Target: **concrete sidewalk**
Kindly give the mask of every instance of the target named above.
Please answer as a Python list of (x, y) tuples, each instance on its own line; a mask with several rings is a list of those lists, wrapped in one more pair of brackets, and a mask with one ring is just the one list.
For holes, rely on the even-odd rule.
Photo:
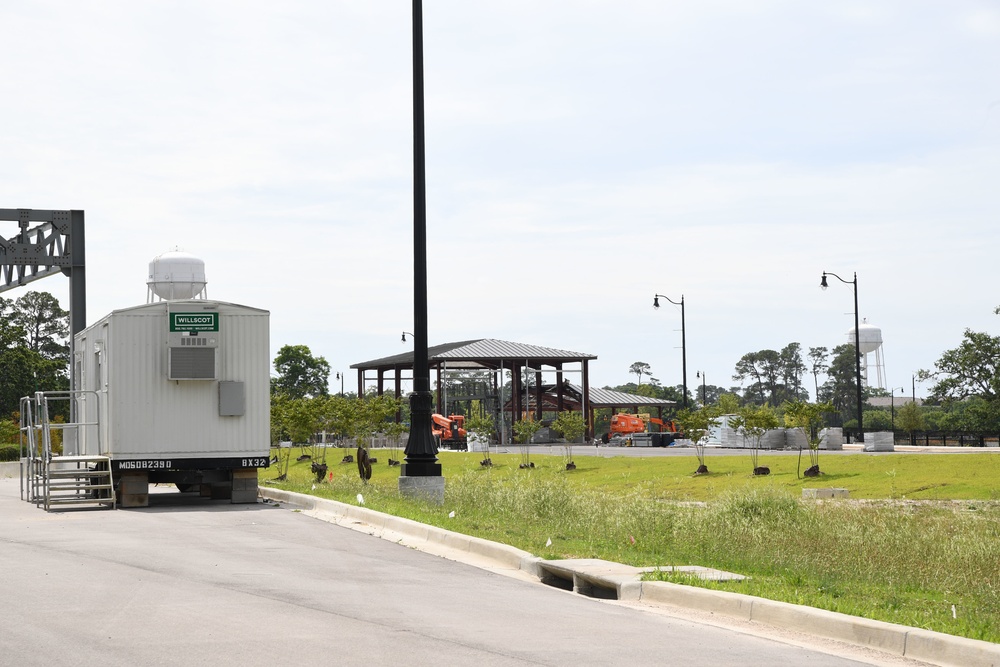
[[(542, 559), (516, 548), (374, 511), (363, 507), (262, 486), (259, 493), (265, 499), (295, 506), (309, 516), (440, 556), (509, 576), (537, 581), (592, 597), (659, 606), (686, 608), (805, 633), (944, 667), (1000, 667), (1000, 645), (971, 639), (740, 594), (656, 581), (641, 581), (646, 569), (592, 559), (552, 561)], [(720, 578), (735, 575), (705, 568), (684, 568), (694, 576)]]

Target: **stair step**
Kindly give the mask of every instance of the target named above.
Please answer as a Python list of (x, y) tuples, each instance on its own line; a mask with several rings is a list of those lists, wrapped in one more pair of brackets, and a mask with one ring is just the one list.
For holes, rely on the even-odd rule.
[(110, 509), (116, 506), (116, 502), (110, 460), (108, 456), (80, 455), (78, 456), (54, 456), (47, 460), (34, 460), (29, 466), (39, 495), (36, 501), (50, 508), (57, 506), (74, 506)]
[(80, 455), (78, 456), (53, 456), (50, 460), (51, 463), (106, 463), (110, 461), (110, 457), (105, 456), (87, 455)]
[(52, 483), (72, 483), (78, 481), (85, 482), (89, 480), (98, 480), (105, 483), (109, 482), (111, 478), (110, 475), (104, 474), (94, 474), (86, 473), (79, 475), (50, 475), (49, 478)]
[(113, 505), (115, 501), (113, 498), (68, 498), (50, 497), (48, 503), (50, 506), (55, 505), (81, 505), (85, 504), (102, 505)]
[(110, 475), (102, 474), (83, 473), (78, 475), (50, 475), (49, 478), (52, 483), (72, 483), (77, 481), (84, 482), (91, 480), (99, 480), (103, 482), (109, 482), (111, 478)]
[(78, 491), (88, 491), (109, 490), (113, 488), (110, 484), (105, 484), (101, 485), (68, 485), (56, 486), (50, 485), (49, 490), (50, 494), (54, 493)]

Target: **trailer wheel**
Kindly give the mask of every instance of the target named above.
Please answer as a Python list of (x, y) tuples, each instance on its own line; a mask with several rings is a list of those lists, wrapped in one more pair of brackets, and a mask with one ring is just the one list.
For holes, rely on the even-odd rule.
[(195, 489), (196, 484), (184, 483), (176, 483), (175, 485), (179, 492), (186, 493), (191, 491)]

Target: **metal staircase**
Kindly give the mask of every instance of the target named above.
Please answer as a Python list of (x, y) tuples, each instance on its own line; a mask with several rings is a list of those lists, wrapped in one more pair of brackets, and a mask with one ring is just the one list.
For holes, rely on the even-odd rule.
[[(72, 392), (37, 392), (35, 396), (21, 399), (21, 420), (20, 425), (22, 449), (27, 455), (22, 457), (21, 478), (22, 499), (32, 502), (48, 511), (60, 507), (116, 508), (116, 498), (110, 458), (102, 447), (99, 420), (99, 394), (95, 392), (76, 391)], [(93, 415), (93, 421), (76, 420), (70, 424), (49, 420), (51, 401), (74, 401), (77, 415)], [(61, 441), (63, 453), (54, 453)], [(91, 410), (87, 409), (87, 401), (92, 401)]]

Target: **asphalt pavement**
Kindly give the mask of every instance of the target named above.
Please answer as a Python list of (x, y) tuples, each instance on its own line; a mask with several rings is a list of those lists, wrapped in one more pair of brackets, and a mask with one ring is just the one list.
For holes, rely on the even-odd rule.
[(0, 665), (180, 665), (203, 664), (288, 665), (644, 665), (750, 665), (830, 667), (922, 664), (908, 659), (756, 624), (734, 622), (707, 612), (597, 599), (428, 553), (316, 518), (289, 504), (234, 505), (174, 492), (153, 493), (150, 508), (109, 511), (75, 510), (48, 513), (19, 499), (18, 479), (0, 479), (0, 562), (6, 564), (0, 585), (5, 616), (0, 633)]

